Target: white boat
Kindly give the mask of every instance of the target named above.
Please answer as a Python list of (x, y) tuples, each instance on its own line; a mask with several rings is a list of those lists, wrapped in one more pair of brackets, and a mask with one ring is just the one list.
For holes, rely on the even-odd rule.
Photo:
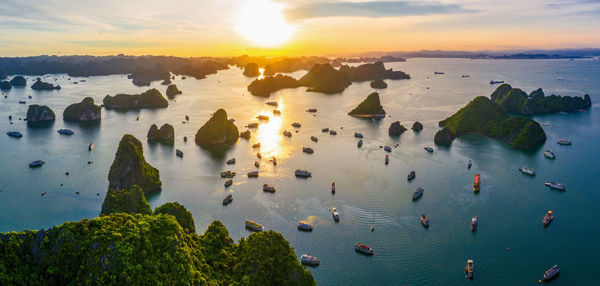
[(362, 244), (361, 244), (357, 242), (354, 246), (356, 251), (366, 255), (372, 255), (374, 254), (374, 250), (370, 247), (368, 245)]
[(474, 264), (473, 260), (469, 259), (467, 262), (467, 266), (465, 267), (465, 271), (468, 279), (473, 279), (474, 265)]
[(312, 266), (318, 266), (320, 263), (319, 259), (313, 256), (308, 255), (304, 254), (305, 255), (302, 255), (300, 260), (303, 265)]
[(544, 184), (552, 189), (560, 190), (562, 191), (566, 191), (564, 184), (555, 182), (547, 182)]
[(517, 169), (524, 174), (532, 176), (535, 176), (536, 174), (534, 169), (527, 167), (524, 167)]
[(313, 230), (313, 226), (307, 221), (299, 221), (297, 224), (297, 226), (298, 230), (305, 231), (311, 231)]
[(545, 150), (543, 154), (544, 154), (544, 156), (550, 159), (554, 159), (556, 158), (555, 154), (551, 151), (549, 150)]
[(572, 145), (572, 142), (568, 140), (560, 139), (557, 143), (557, 144), (562, 145)]
[(477, 229), (478, 223), (478, 218), (479, 217), (475, 216), (472, 218), (471, 225), (471, 230), (474, 231)]
[(339, 213), (336, 208), (332, 208), (331, 213), (332, 211), (332, 216), (334, 220), (335, 221), (337, 221), (335, 222), (339, 221)]

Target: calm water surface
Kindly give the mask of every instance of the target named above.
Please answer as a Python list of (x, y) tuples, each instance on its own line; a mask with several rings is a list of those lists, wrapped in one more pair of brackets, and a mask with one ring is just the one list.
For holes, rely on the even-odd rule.
[[(103, 110), (101, 124), (92, 127), (62, 121), (62, 112), (66, 106), (90, 95), (99, 103), (106, 94), (143, 92), (146, 88), (135, 87), (124, 75), (89, 77), (75, 86), (63, 75), (57, 75), (61, 91), (35, 91), (28, 88), (14, 88), (0, 99), (0, 232), (45, 228), (98, 215), (108, 186), (107, 175), (120, 139), (126, 132), (134, 135), (143, 142), (146, 160), (160, 170), (164, 190), (148, 199), (153, 208), (170, 201), (182, 202), (193, 214), (198, 232), (202, 233), (213, 220), (222, 220), (235, 240), (250, 234), (243, 226), (244, 219), (252, 219), (284, 235), (298, 255), (306, 253), (320, 257), (321, 265), (311, 270), (320, 285), (534, 285), (553, 264), (560, 264), (561, 275), (552, 285), (595, 284), (600, 235), (597, 221), (600, 198), (597, 185), (600, 172), (600, 116), (598, 112), (600, 97), (600, 62), (591, 60), (511, 60), (411, 59), (403, 63), (387, 63), (387, 67), (402, 70), (412, 75), (410, 80), (387, 81), (389, 88), (380, 92), (382, 104), (390, 116), (378, 122), (353, 118), (345, 114), (372, 92), (368, 82), (353, 84), (341, 94), (329, 95), (305, 92), (303, 88), (282, 90), (265, 99), (251, 96), (245, 88), (253, 79), (244, 77), (240, 69), (232, 68), (201, 80), (176, 78), (175, 82), (183, 92), (165, 109), (122, 112)], [(476, 96), (488, 96), (496, 87), (489, 84), (489, 80), (503, 80), (528, 92), (541, 86), (547, 94), (576, 95), (591, 94), (594, 105), (591, 110), (567, 115), (536, 116), (548, 135), (545, 145), (536, 150), (516, 151), (504, 144), (479, 136), (468, 136), (455, 140), (450, 148), (435, 147), (432, 141), (439, 120), (446, 118)], [(272, 108), (264, 103), (271, 100), (279, 102), (282, 114), (254, 130), (249, 141), (241, 139), (235, 146), (217, 154), (203, 150), (193, 143), (194, 134), (216, 109), (224, 107), (241, 132), (259, 114), (272, 115)], [(57, 120), (51, 127), (32, 129), (17, 118), (26, 116), (27, 105), (18, 104), (19, 100), (50, 106), (57, 114)], [(146, 144), (146, 132), (154, 124), (170, 123), (175, 127), (176, 141), (174, 147)], [(409, 128), (416, 119), (424, 124), (424, 130), (418, 133), (409, 130), (397, 138), (389, 138), (386, 128), (397, 119)], [(263, 158), (277, 157), (278, 165), (274, 166), (264, 159), (260, 163), (260, 177), (252, 180), (243, 175), (255, 169), (255, 142), (261, 142)], [(353, 252), (354, 241), (372, 245), (378, 256), (366, 257)], [(226, 189), (218, 173), (226, 168), (238, 172), (231, 187)], [(465, 280), (463, 270), (467, 259), (474, 259), (476, 272), (474, 281)], [(565, 183), (568, 190), (563, 193), (547, 189), (542, 183), (551, 180)], [(310, 233), (296, 231), (296, 221), (309, 219), (316, 229)], [(477, 195), (472, 192), (473, 175), (482, 174), (482, 191)], [(298, 168), (310, 169), (313, 178), (297, 180), (293, 173)], [(524, 165), (534, 168), (539, 175), (527, 178), (516, 170)], [(385, 152), (379, 146), (399, 144), (390, 154), (390, 165), (384, 165)], [(554, 211), (555, 219), (548, 228), (540, 223), (548, 209)], [(425, 189), (423, 197), (413, 203), (409, 195), (419, 185)], [(333, 206), (339, 209), (341, 218), (339, 224), (333, 221), (328, 210)], [(470, 218), (479, 215), (480, 225), (474, 234), (469, 229)], [(364, 146), (358, 150), (353, 132), (364, 133)], [(38, 158), (47, 162), (42, 168), (30, 169), (27, 164)], [(431, 219), (431, 227), (425, 230), (418, 219), (422, 213)], [(541, 154), (546, 147), (557, 154), (557, 160), (548, 160)], [(234, 195), (234, 203), (222, 207), (221, 200), (228, 192)], [(55, 131), (61, 128), (71, 128), (76, 135), (63, 137)], [(18, 130), (25, 135), (20, 139), (9, 138), (4, 132)], [(261, 192), (265, 182), (278, 188), (275, 194)], [(573, 140), (573, 146), (557, 146), (556, 141), (561, 138)], [(324, 126), (337, 130), (337, 137), (320, 132)], [(415, 180), (407, 183), (406, 174), (414, 169), (417, 175)], [(302, 154), (302, 146), (313, 147), (314, 154)], [(330, 194), (330, 181), (336, 181), (337, 194)], [(281, 135), (284, 130), (297, 131), (290, 139)], [(238, 161), (234, 166), (225, 165), (225, 160), (235, 157)], [(182, 159), (175, 156), (175, 147), (186, 153)], [(304, 111), (313, 107), (319, 109), (315, 116)], [(152, 86), (164, 92), (166, 88), (155, 81)], [(435, 153), (424, 152), (424, 146), (434, 146)], [(303, 127), (295, 129), (289, 125), (298, 121)], [(468, 170), (465, 163), (473, 159), (473, 168)], [(86, 149), (91, 141), (95, 147), (92, 153)], [(185, 114), (190, 116), (190, 123), (183, 124)], [(319, 137), (319, 142), (311, 142), (310, 135)], [(298, 78), (306, 71), (290, 74)], [(433, 71), (444, 71), (445, 75), (434, 75)], [(8, 115), (13, 115), (13, 125), (9, 124)]]

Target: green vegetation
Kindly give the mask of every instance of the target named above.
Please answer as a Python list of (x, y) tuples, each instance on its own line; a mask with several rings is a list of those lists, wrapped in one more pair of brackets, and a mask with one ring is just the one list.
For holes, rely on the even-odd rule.
[(439, 126), (445, 127), (436, 134), (434, 140), (436, 144), (449, 144), (456, 137), (466, 134), (483, 134), (510, 144), (513, 148), (522, 149), (536, 146), (542, 143), (547, 139), (544, 131), (538, 123), (531, 119), (523, 117), (510, 117), (502, 108), (485, 97), (481, 96), (476, 98), (449, 118), (439, 122)]
[(149, 108), (162, 108), (168, 106), (168, 102), (163, 96), (157, 89), (154, 88), (140, 94), (128, 95), (130, 94), (118, 94), (114, 96), (106, 95), (103, 100), (103, 102), (106, 108), (126, 109)]
[(374, 93), (369, 94), (366, 99), (361, 102), (358, 106), (348, 113), (350, 115), (362, 117), (362, 116), (367, 117), (371, 117), (385, 115), (385, 111), (381, 105), (379, 95), (377, 92), (372, 92)]
[(222, 109), (218, 109), (213, 115), (197, 132), (195, 136), (195, 142), (202, 147), (208, 147), (213, 145), (232, 144), (236, 142), (239, 137), (239, 133), (237, 127), (232, 122), (228, 120), (226, 111)]
[(155, 209), (154, 213), (155, 215), (162, 214), (166, 214), (174, 216), (181, 227), (187, 232), (196, 233), (194, 220), (192, 214), (182, 205), (176, 202), (170, 202), (165, 204)]
[(552, 113), (563, 111), (574, 111), (591, 107), (591, 98), (587, 94), (582, 97), (560, 96), (555, 95), (545, 96), (542, 89), (537, 89), (528, 95), (520, 89), (514, 88), (507, 84), (501, 84), (491, 95), (491, 100), (498, 104), (505, 110), (510, 113), (529, 115)]
[(146, 199), (142, 189), (136, 185), (131, 188), (119, 190), (109, 189), (102, 205), (101, 216), (114, 213), (143, 214), (151, 214), (152, 212), (151, 208)]
[(131, 135), (127, 134), (122, 137), (120, 143), (108, 175), (109, 184), (109, 188), (119, 190), (132, 188), (136, 185), (142, 188), (146, 195), (160, 190), (162, 185), (160, 178), (159, 171), (146, 162), (143, 155), (143, 148), (141, 142)]
[(63, 115), (63, 119), (66, 121), (93, 121), (101, 119), (101, 107), (94, 104), (94, 99), (90, 97), (86, 97), (79, 103), (71, 104), (64, 110)]
[(325, 63), (323, 64), (315, 64), (308, 73), (298, 80), (298, 85), (309, 87), (308, 92), (318, 92), (327, 94), (340, 93), (351, 84), (351, 82), (346, 74), (333, 68), (330, 64)]
[(250, 93), (255, 96), (265, 97), (269, 97), (271, 93), (282, 89), (289, 88), (295, 88), (299, 86), (297, 80), (292, 77), (279, 74), (275, 76), (268, 76), (262, 79), (257, 79), (252, 82), (247, 88)]
[(183, 92), (179, 90), (175, 84), (170, 84), (167, 88), (166, 93), (167, 97), (172, 99), (173, 98), (177, 95), (183, 94), (181, 93)]

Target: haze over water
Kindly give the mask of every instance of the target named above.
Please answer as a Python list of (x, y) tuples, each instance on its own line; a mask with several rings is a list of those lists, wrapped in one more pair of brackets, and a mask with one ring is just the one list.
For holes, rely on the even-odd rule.
[[(0, 99), (0, 125), (3, 132), (17, 130), (25, 135), (20, 139), (0, 136), (0, 232), (42, 228), (98, 216), (108, 185), (107, 175), (122, 134), (131, 133), (143, 142), (146, 160), (160, 170), (163, 192), (147, 198), (153, 208), (167, 202), (178, 201), (193, 213), (198, 233), (202, 233), (214, 219), (224, 222), (234, 239), (251, 234), (243, 228), (247, 218), (283, 234), (298, 255), (307, 254), (318, 256), (322, 265), (311, 270), (319, 285), (465, 285), (534, 285), (551, 265), (560, 264), (561, 275), (552, 285), (582, 285), (593, 284), (600, 232), (596, 222), (599, 196), (596, 177), (600, 171), (599, 122), (600, 62), (596, 60), (511, 60), (411, 59), (402, 63), (386, 63), (386, 67), (409, 73), (411, 80), (386, 80), (388, 88), (379, 92), (388, 117), (380, 121), (360, 120), (346, 114), (372, 91), (368, 82), (354, 83), (341, 94), (306, 93), (304, 88), (288, 89), (273, 93), (269, 99), (254, 97), (245, 88), (254, 78), (246, 78), (238, 68), (221, 71), (201, 80), (176, 78), (174, 82), (183, 92), (164, 109), (121, 112), (102, 109), (102, 122), (94, 127), (61, 121), (64, 107), (91, 95), (99, 104), (106, 94), (139, 93), (149, 88), (135, 86), (123, 75), (79, 78), (57, 75), (61, 91), (34, 91), (29, 87), (36, 77), (28, 77), (28, 88), (14, 88)], [(593, 107), (579, 114), (534, 116), (549, 137), (544, 145), (533, 151), (517, 151), (502, 143), (476, 135), (457, 138), (449, 149), (432, 144), (438, 121), (448, 117), (476, 96), (488, 96), (498, 86), (489, 84), (489, 80), (502, 80), (529, 93), (541, 86), (546, 94), (575, 95), (591, 94)], [(232, 148), (217, 154), (202, 149), (193, 142), (195, 132), (219, 108), (224, 108), (241, 131), (261, 113), (272, 117), (253, 132), (250, 141), (241, 139)], [(24, 120), (29, 103), (47, 105), (57, 113), (57, 121), (49, 128), (27, 128)], [(175, 147), (147, 144), (146, 134), (151, 124), (171, 123), (175, 128)], [(416, 119), (424, 124), (424, 130), (418, 133), (409, 130), (397, 138), (388, 137), (387, 127), (397, 119), (408, 129)], [(371, 245), (378, 255), (369, 258), (353, 252), (354, 241)], [(244, 176), (255, 169), (256, 151), (251, 144), (261, 142), (260, 177), (255, 179)], [(224, 170), (237, 171), (233, 186), (225, 189), (218, 173)], [(475, 261), (475, 278), (472, 282), (463, 278), (467, 258)], [(298, 232), (296, 222), (307, 218), (316, 228), (310, 233)], [(565, 183), (567, 192), (552, 191), (543, 185), (547, 180)], [(482, 191), (477, 195), (472, 192), (473, 175), (482, 174)], [(526, 177), (516, 170), (524, 165), (536, 169), (537, 177)], [(554, 222), (544, 229), (541, 220), (548, 210), (554, 211)], [(418, 185), (426, 189), (422, 198), (411, 202), (410, 194)], [(379, 146), (395, 144), (388, 165), (384, 165), (385, 152)], [(294, 178), (295, 169), (310, 169), (312, 179)], [(277, 101), (282, 114), (274, 117), (266, 101)], [(479, 216), (479, 228), (473, 234), (468, 227), (472, 216)], [(428, 230), (421, 227), (419, 215), (426, 214), (432, 222)], [(558, 159), (550, 161), (542, 156), (543, 149), (553, 149)], [(335, 207), (340, 211), (340, 223), (334, 223), (328, 209)], [(27, 163), (39, 159), (47, 162), (42, 168), (30, 169)], [(354, 131), (365, 135), (363, 148), (357, 148)], [(266, 183), (276, 186), (276, 194), (264, 193), (261, 187)], [(227, 193), (233, 193), (234, 201), (226, 207), (220, 203)], [(69, 127), (76, 133), (72, 136), (59, 135), (56, 130)], [(557, 139), (572, 139), (573, 146), (557, 146)], [(325, 126), (338, 131), (337, 137), (320, 132)], [(415, 169), (416, 179), (407, 183), (406, 174)], [(315, 149), (314, 155), (302, 153), (303, 145)], [(329, 193), (331, 180), (336, 182), (336, 195)], [(175, 157), (175, 148), (184, 151), (184, 158)], [(277, 167), (264, 159), (277, 156)], [(293, 131), (291, 138), (282, 137), (283, 130)], [(228, 158), (236, 158), (236, 165), (225, 165)], [(434, 146), (434, 154), (423, 150), (424, 146)], [(301, 122), (302, 128), (290, 127), (291, 122)], [(304, 111), (309, 108), (318, 108), (316, 115)], [(473, 169), (466, 169), (467, 160), (473, 160)], [(167, 87), (151, 83), (163, 93)], [(305, 70), (290, 74), (301, 78)], [(190, 123), (183, 124), (185, 114), (190, 116)], [(88, 143), (94, 143), (94, 151), (88, 152)], [(320, 142), (312, 142), (309, 136), (317, 136)], [(14, 125), (9, 125), (8, 116), (12, 114)], [(54, 75), (44, 79), (53, 83)], [(76, 85), (70, 82), (85, 79)], [(26, 99), (27, 105), (17, 103)]]

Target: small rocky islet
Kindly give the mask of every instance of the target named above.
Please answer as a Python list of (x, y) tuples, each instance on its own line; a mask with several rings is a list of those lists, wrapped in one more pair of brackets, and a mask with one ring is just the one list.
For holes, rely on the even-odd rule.
[(54, 122), (56, 117), (54, 111), (45, 105), (40, 105), (34, 104), (29, 106), (27, 112), (26, 120), (28, 126), (33, 127), (38, 127), (50, 125)]
[(75, 103), (70, 105), (66, 107), (63, 113), (63, 118), (65, 121), (80, 122), (92, 122), (101, 120), (101, 107), (95, 104), (94, 99), (90, 97), (86, 97), (79, 103)]
[(140, 94), (118, 94), (114, 96), (106, 95), (103, 100), (104, 107), (108, 109), (115, 109), (126, 110), (130, 109), (151, 108), (164, 108), (168, 107), (169, 103), (164, 97), (157, 89), (153, 88), (146, 91)]
[(39, 77), (31, 87), (32, 89), (37, 90), (59, 90), (61, 89), (60, 85), (54, 85), (50, 83), (43, 82)]
[(380, 118), (384, 117), (386, 113), (381, 104), (378, 92), (374, 92), (369, 94), (366, 99), (362, 101), (362, 102), (347, 114), (355, 117), (370, 118)]
[(178, 95), (182, 94), (182, 91), (178, 89), (176, 85), (175, 84), (171, 84), (169, 85), (168, 86), (166, 92), (167, 97), (171, 99), (175, 98), (176, 95)]
[(175, 134), (174, 133), (174, 127), (169, 124), (163, 124), (159, 129), (156, 124), (152, 124), (147, 134), (147, 138), (148, 142), (153, 143), (161, 143), (167, 145), (174, 145)]
[(218, 109), (211, 117), (201, 128), (199, 128), (195, 136), (195, 142), (202, 147), (208, 147), (222, 145), (229, 145), (234, 143), (239, 139), (240, 134), (237, 127), (228, 119), (226, 111), (223, 109)]

